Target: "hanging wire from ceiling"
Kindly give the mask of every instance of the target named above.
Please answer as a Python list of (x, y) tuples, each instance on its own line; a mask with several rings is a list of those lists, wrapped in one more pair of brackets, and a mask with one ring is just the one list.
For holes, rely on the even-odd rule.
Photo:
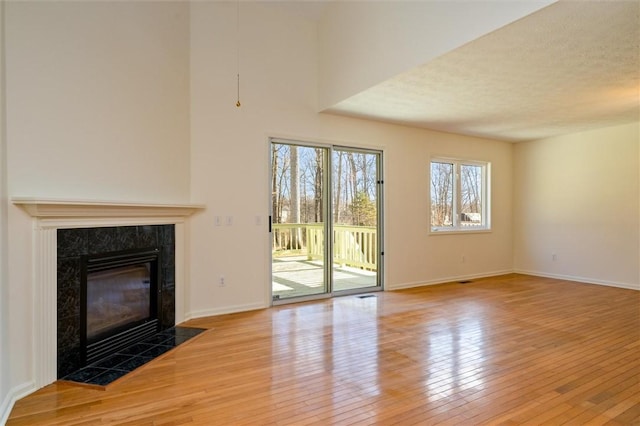
[(236, 35), (237, 53), (236, 51), (237, 57), (237, 62), (236, 66), (237, 70), (237, 98), (236, 107), (239, 108), (241, 107), (240, 96), (240, 0), (237, 0), (236, 17)]

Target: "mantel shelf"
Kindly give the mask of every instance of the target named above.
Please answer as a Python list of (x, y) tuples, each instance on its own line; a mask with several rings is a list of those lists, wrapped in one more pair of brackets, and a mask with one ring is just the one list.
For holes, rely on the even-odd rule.
[(13, 197), (11, 200), (13, 204), (19, 206), (32, 216), (39, 218), (81, 218), (134, 217), (186, 217), (205, 209), (205, 205), (195, 204), (158, 204), (79, 200), (68, 200), (22, 197)]

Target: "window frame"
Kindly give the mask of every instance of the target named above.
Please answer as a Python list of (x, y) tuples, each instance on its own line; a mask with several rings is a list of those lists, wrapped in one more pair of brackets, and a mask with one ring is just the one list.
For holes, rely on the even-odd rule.
[[(431, 156), (429, 164), (429, 169), (428, 226), (430, 235), (455, 234), (482, 233), (491, 232), (491, 196), (490, 192), (491, 184), (491, 163), (487, 161), (441, 156)], [(453, 206), (453, 215), (454, 220), (451, 226), (431, 226), (432, 206), (432, 163), (444, 163), (453, 165), (453, 194), (452, 198)], [(464, 226), (461, 224), (462, 196), (462, 186), (460, 177), (462, 166), (472, 166), (481, 167), (481, 215), (482, 221), (480, 225), (474, 226)]]

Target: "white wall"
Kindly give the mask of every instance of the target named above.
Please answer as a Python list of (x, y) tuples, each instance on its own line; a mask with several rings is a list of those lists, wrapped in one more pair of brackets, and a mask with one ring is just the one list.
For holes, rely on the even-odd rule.
[[(640, 289), (640, 267), (639, 150), (640, 140), (639, 125), (635, 123), (530, 142), (515, 145), (514, 162), (515, 191), (514, 198), (514, 262), (516, 270), (535, 274)], [(551, 259), (555, 252), (556, 260)]]
[(529, 0), (516, 2), (494, 1), (462, 2), (428, 1), (419, 2), (379, 1), (372, 2), (342, 1), (330, 2), (321, 22), (320, 31), (320, 53), (321, 61), (319, 110), (323, 110), (393, 76), (425, 63), (449, 51), (525, 16), (555, 2), (555, 0)]
[(7, 242), (8, 230), (7, 210), (8, 204), (7, 198), (6, 175), (7, 166), (6, 155), (5, 119), (5, 102), (4, 35), (4, 1), (0, 5), (0, 425), (4, 422), (10, 399), (9, 393), (11, 388), (8, 343), (9, 330), (8, 311), (9, 303), (7, 290), (8, 286), (8, 269), (7, 256), (8, 240)]
[[(193, 201), (207, 205), (207, 210), (191, 220), (191, 315), (197, 316), (209, 313), (263, 307), (267, 296), (269, 250), (267, 225), (269, 153), (267, 139), (270, 134), (307, 134), (306, 129), (317, 127), (315, 107), (317, 65), (315, 52), (317, 35), (315, 25), (279, 14), (268, 7), (240, 1), (241, 26), (240, 37), (241, 108), (236, 108), (238, 37), (236, 31), (236, 4), (228, 2), (198, 2), (191, 5), (191, 92), (192, 106), (191, 185)], [(233, 216), (233, 226), (214, 227), (214, 216)], [(219, 275), (225, 275), (227, 286), (220, 289), (217, 285)], [(255, 216), (261, 216), (262, 226), (256, 226)]]
[[(232, 3), (193, 3), (191, 34), (192, 158), (192, 201), (207, 204), (207, 210), (193, 218), (191, 225), (191, 315), (195, 316), (267, 306), (270, 293), (270, 246), (266, 223), (270, 204), (268, 136), (278, 136), (383, 149), (385, 159), (386, 286), (394, 288), (509, 271), (512, 267), (511, 203), (512, 145), (505, 143), (315, 113), (318, 38), (315, 24), (292, 18), (264, 5), (241, 2), (240, 66), (242, 108), (236, 108), (236, 5)], [(429, 236), (428, 231), (428, 181), (429, 161), (432, 154), (491, 160), (493, 172), (493, 232), (486, 234)], [(215, 216), (232, 216), (234, 225), (215, 227)], [(217, 287), (219, 275), (225, 275), (226, 287)], [(256, 226), (255, 216), (262, 217), (262, 225)], [(466, 255), (466, 263), (461, 262), (461, 254)]]
[(7, 72), (9, 191), (11, 195), (131, 201), (175, 202), (189, 200), (189, 4), (177, 2), (8, 2), (7, 7)]
[(185, 2), (4, 2), (6, 52), (6, 136), (2, 140), (2, 190), (2, 205), (0, 225), (1, 262), (0, 335), (2, 367), (0, 371), (0, 409), (4, 410), (13, 398), (33, 389), (33, 318), (31, 218), (20, 209), (7, 202), (9, 197), (33, 197), (115, 201), (184, 203), (190, 200), (189, 107), (189, 4)]

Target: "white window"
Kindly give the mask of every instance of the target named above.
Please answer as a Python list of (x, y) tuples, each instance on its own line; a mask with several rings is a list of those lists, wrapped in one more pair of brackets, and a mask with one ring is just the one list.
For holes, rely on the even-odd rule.
[(432, 158), (430, 172), (430, 224), (432, 232), (490, 230), (489, 212), (489, 184), (490, 164), (485, 162), (444, 158)]

